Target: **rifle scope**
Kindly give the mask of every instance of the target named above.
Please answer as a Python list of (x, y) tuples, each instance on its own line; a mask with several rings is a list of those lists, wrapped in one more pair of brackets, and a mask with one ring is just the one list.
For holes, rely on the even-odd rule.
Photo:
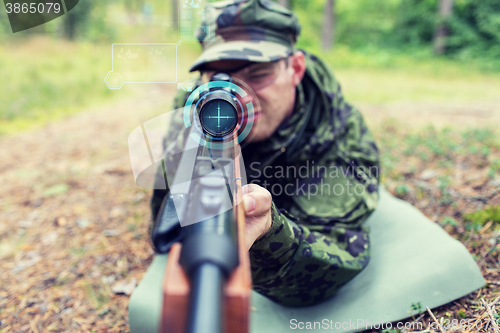
[[(199, 113), (199, 118), (203, 131), (214, 138), (222, 138), (232, 132), (236, 128), (238, 121), (237, 103), (236, 100), (231, 93), (223, 88), (212, 88), (203, 98)], [(218, 73), (212, 77), (211, 81), (224, 81), (228, 82), (232, 79), (228, 74), (222, 73)]]

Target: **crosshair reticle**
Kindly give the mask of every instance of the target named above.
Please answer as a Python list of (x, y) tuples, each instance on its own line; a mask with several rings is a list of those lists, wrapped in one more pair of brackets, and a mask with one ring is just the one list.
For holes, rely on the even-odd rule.
[(230, 103), (221, 99), (216, 99), (206, 103), (203, 107), (200, 113), (200, 119), (203, 129), (211, 135), (218, 137), (222, 137), (234, 130), (238, 121), (238, 116), (235, 107)]

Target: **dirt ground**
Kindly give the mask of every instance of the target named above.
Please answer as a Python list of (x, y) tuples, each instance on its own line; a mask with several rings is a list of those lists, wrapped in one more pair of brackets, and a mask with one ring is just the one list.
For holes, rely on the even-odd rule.
[(3, 162), (0, 168), (0, 240), (0, 332), (74, 332), (78, 331), (127, 332), (127, 312), (128, 296), (113, 293), (112, 288), (121, 282), (129, 283), (140, 279), (151, 260), (153, 252), (148, 242), (147, 229), (150, 219), (148, 204), (150, 193), (135, 185), (130, 166), (127, 137), (134, 128), (158, 114), (171, 103), (173, 92), (154, 87), (141, 96), (96, 108), (40, 129), (0, 139), (0, 157)]
[[(127, 315), (128, 295), (141, 278), (152, 259), (153, 253), (148, 241), (149, 207), (150, 192), (135, 185), (130, 167), (127, 139), (133, 129), (169, 107), (174, 91), (160, 86), (152, 86), (141, 95), (95, 108), (37, 130), (0, 138), (0, 311), (0, 332), (128, 332)], [(424, 124), (434, 120), (451, 125), (459, 119), (464, 126), (498, 122), (500, 113), (492, 106), (479, 107), (477, 112), (463, 105), (450, 111), (439, 106), (406, 104), (389, 106), (357, 105), (364, 112), (369, 123), (377, 124), (380, 119), (389, 117), (417, 126), (416, 118)], [(422, 204), (421, 208), (430, 218), (436, 218), (440, 213)], [(482, 268), (488, 280), (499, 278), (498, 271), (489, 272)], [(459, 311), (459, 305), (451, 304), (438, 312)], [(476, 293), (468, 298), (476, 303), (481, 295)], [(481, 317), (485, 315), (483, 310), (469, 310)], [(388, 188), (394, 192), (394, 187), (389, 183)], [(490, 194), (491, 188), (482, 189)]]

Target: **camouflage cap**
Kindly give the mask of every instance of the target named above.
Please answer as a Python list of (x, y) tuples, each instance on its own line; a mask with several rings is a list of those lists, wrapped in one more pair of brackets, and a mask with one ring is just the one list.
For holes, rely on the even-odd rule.
[(202, 45), (203, 52), (191, 67), (190, 72), (202, 69), (203, 65), (209, 62), (221, 60), (246, 60), (256, 62), (267, 62), (277, 60), (282, 57), (286, 57), (293, 53), (295, 43), (300, 32), (300, 26), (297, 18), (291, 11), (276, 3), (266, 0), (231, 0), (212, 3), (206, 5), (203, 21), (197, 34), (198, 39)]

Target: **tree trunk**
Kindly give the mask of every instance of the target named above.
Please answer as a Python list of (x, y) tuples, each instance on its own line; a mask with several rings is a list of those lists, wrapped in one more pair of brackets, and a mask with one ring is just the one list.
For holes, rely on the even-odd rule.
[(286, 8), (290, 8), (289, 4), (289, 0), (278, 0), (277, 2), (281, 5), (285, 7)]
[(179, 25), (179, 0), (173, 0), (171, 1), (172, 7), (172, 28), (175, 30), (180, 30)]
[(71, 13), (67, 13), (65, 19), (64, 23), (65, 28), (65, 32), (66, 38), (70, 40), (74, 40), (76, 31), (77, 19), (77, 17)]
[(327, 0), (325, 3), (324, 17), (323, 21), (322, 34), (322, 44), (323, 50), (330, 50), (334, 44), (335, 36), (335, 0)]
[(439, 22), (436, 28), (434, 36), (434, 54), (440, 55), (444, 53), (446, 44), (446, 38), (448, 34), (447, 19), (451, 16), (452, 12), (453, 4), (453, 0), (440, 0), (439, 9), (438, 16), (439, 14)]

